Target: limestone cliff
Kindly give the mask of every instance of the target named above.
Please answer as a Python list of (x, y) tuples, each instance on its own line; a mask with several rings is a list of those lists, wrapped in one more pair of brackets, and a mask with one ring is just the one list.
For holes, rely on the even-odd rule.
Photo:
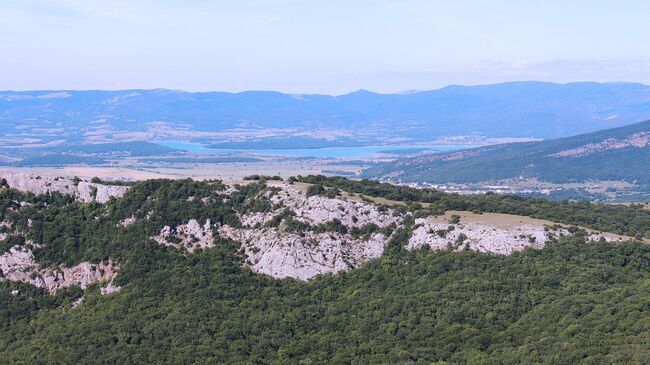
[(35, 194), (43, 194), (53, 192), (72, 195), (81, 201), (86, 202), (96, 201), (100, 203), (105, 203), (112, 197), (119, 198), (128, 190), (129, 186), (107, 185), (85, 181), (80, 181), (76, 182), (70, 179), (59, 177), (46, 177), (22, 174), (3, 174), (0, 178), (4, 178), (9, 186), (18, 190)]

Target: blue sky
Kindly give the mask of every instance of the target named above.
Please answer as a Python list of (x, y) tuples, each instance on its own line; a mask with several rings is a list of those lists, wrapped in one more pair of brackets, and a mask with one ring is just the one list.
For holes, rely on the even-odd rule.
[(481, 84), (515, 80), (576, 81), (632, 81), (650, 83), (650, 1), (635, 0), (599, 1), (432, 0), (318, 1), (281, 0), (219, 1), (197, 0), (1, 0), (0, 5), (0, 89), (95, 89), (166, 88), (190, 90), (276, 90), (285, 92), (339, 94), (363, 88), (380, 92), (431, 89), (451, 84)]

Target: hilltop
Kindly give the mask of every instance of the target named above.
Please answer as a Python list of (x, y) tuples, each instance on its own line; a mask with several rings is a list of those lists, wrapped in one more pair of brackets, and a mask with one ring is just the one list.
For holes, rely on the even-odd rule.
[[(465, 196), (334, 177), (310, 176), (285, 180), (256, 176), (241, 182), (174, 180), (149, 180), (126, 184), (32, 176), (12, 176), (0, 181), (0, 271), (0, 355), (9, 362), (54, 362), (167, 363), (217, 362), (222, 363), (336, 363), (419, 362), (570, 363), (578, 361), (634, 362), (647, 357), (644, 335), (649, 327), (638, 307), (648, 293), (650, 247), (641, 240), (650, 238), (650, 212), (639, 206), (616, 206), (491, 195)], [(599, 329), (629, 320), (633, 323), (609, 332)], [(525, 349), (531, 345), (539, 349), (534, 353)]]

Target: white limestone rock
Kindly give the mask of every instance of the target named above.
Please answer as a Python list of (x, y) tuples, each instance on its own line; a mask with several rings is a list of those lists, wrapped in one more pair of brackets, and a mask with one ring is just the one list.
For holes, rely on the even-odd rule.
[(84, 297), (83, 296), (75, 300), (72, 304), (72, 308), (74, 309), (79, 307), (82, 303), (84, 299)]
[[(300, 280), (308, 280), (320, 274), (335, 273), (357, 267), (370, 260), (381, 256), (390, 237), (376, 232), (369, 237), (355, 238), (351, 234), (331, 233), (318, 233), (309, 229), (301, 232), (290, 232), (284, 222), (272, 227), (269, 223), (288, 208), (294, 213), (293, 219), (315, 226), (337, 220), (349, 230), (355, 227), (359, 228), (371, 223), (381, 227), (393, 226), (401, 227), (406, 216), (392, 209), (379, 207), (372, 203), (320, 196), (307, 197), (300, 186), (281, 183), (272, 185), (275, 189), (265, 190), (254, 198), (268, 199), (274, 208), (269, 211), (249, 213), (239, 216), (241, 227), (211, 225), (209, 220), (202, 226), (195, 218), (175, 228), (165, 226), (154, 239), (160, 244), (191, 252), (199, 247), (204, 248), (213, 247), (213, 233), (239, 243), (246, 258), (245, 264), (255, 272), (268, 275), (275, 278), (294, 278)], [(549, 227), (552, 222), (517, 216), (501, 214), (475, 214), (468, 212), (448, 212), (442, 217), (429, 217), (416, 220), (416, 227), (406, 246), (410, 250), (425, 246), (436, 249), (472, 250), (507, 255), (527, 247), (540, 248), (549, 240), (570, 234), (567, 229), (559, 226)], [(463, 216), (461, 224), (453, 224), (453, 230), (448, 230), (450, 217), (457, 213)], [(594, 236), (594, 241), (601, 236)]]
[(78, 286), (84, 289), (88, 286), (95, 283), (111, 281), (117, 274), (118, 266), (110, 259), (106, 262), (97, 264), (93, 264), (86, 262), (81, 263), (72, 267), (41, 268), (35, 259), (31, 250), (21, 246), (15, 246), (0, 256), (0, 271), (2, 274), (2, 280), (27, 283), (40, 288), (44, 288), (48, 293), (54, 294), (59, 289), (71, 286)]
[(101, 295), (110, 295), (110, 294), (119, 292), (121, 290), (121, 286), (118, 286), (114, 285), (112, 280), (104, 287), (100, 288), (100, 291)]
[[(522, 250), (527, 247), (541, 249), (550, 240), (558, 239), (564, 236), (569, 236), (573, 234), (564, 226), (556, 225), (551, 222), (531, 218), (501, 214), (492, 214), (478, 215), (464, 211), (464, 216), (459, 224), (451, 224), (446, 221), (451, 213), (447, 213), (446, 217), (431, 217), (416, 219), (417, 227), (410, 238), (406, 248), (412, 250), (426, 245), (435, 250), (447, 249), (458, 250), (471, 250), (506, 255)], [(608, 233), (596, 232), (587, 230), (586, 242), (591, 242), (603, 240), (609, 242), (621, 242), (631, 238)]]
[[(427, 244), (431, 249), (438, 250), (450, 248), (457, 250), (469, 249), (476, 251), (507, 255), (522, 250), (527, 247), (542, 248), (544, 244), (550, 237), (550, 233), (544, 231), (544, 227), (524, 225), (514, 229), (502, 229), (491, 226), (471, 223), (458, 225), (451, 225), (455, 228), (451, 231), (447, 231), (450, 224), (442, 223), (429, 223), (415, 229), (406, 247), (409, 251)], [(459, 240), (462, 235), (467, 238)], [(436, 232), (447, 232), (442, 235)]]
[[(14, 225), (10, 222), (6, 221), (1, 221), (0, 224), (0, 241), (1, 241), (5, 240), (8, 236), (8, 235), (7, 231), (11, 230), (13, 226)], [(4, 230), (6, 232), (1, 232)]]
[(239, 229), (224, 225), (219, 228), (219, 234), (225, 237), (241, 243), (247, 258), (246, 263), (253, 271), (271, 276), (278, 279), (290, 277), (300, 280), (308, 280), (320, 274), (341, 272), (361, 265), (369, 260), (380, 257), (388, 240), (383, 234), (375, 234), (367, 240), (355, 239), (351, 236), (342, 234), (305, 232), (301, 234), (290, 232), (282, 232), (275, 228), (257, 229)]
[(270, 222), (274, 217), (276, 212), (267, 212), (265, 213), (258, 212), (254, 213), (248, 213), (243, 215), (240, 219), (242, 225), (246, 227), (254, 227), (260, 225), (262, 226)]
[(133, 216), (124, 219), (120, 221), (118, 225), (123, 227), (125, 228), (131, 225), (136, 222), (136, 217), (132, 215)]
[(611, 242), (622, 242), (628, 240), (628, 238), (621, 236), (612, 234), (592, 232), (586, 237), (586, 241), (589, 242), (597, 242), (601, 241), (613, 243)]
[(398, 225), (402, 223), (403, 217), (392, 209), (387, 209), (384, 211), (374, 204), (337, 198), (329, 198), (322, 196), (314, 196), (308, 197), (297, 187), (289, 185), (281, 185), (281, 191), (270, 197), (271, 202), (275, 204), (281, 204), (293, 210), (296, 214), (296, 219), (312, 225), (317, 225), (331, 221), (336, 219), (349, 228), (354, 227), (361, 227), (370, 223), (373, 223), (380, 227), (384, 227), (394, 224)]
[(209, 248), (214, 246), (214, 241), (212, 225), (209, 219), (202, 225), (195, 219), (190, 219), (187, 224), (182, 224), (173, 229), (169, 226), (164, 226), (157, 236), (151, 238), (160, 245), (173, 247), (177, 249), (185, 248), (190, 253), (199, 248)]
[(124, 195), (129, 188), (128, 186), (106, 185), (82, 181), (75, 185), (74, 181), (70, 179), (60, 177), (56, 178), (21, 174), (4, 174), (1, 177), (6, 179), (9, 186), (18, 190), (38, 194), (43, 194), (53, 192), (57, 192), (74, 196), (79, 200), (85, 202), (89, 202), (96, 201), (100, 203), (105, 203), (112, 197), (118, 198)]

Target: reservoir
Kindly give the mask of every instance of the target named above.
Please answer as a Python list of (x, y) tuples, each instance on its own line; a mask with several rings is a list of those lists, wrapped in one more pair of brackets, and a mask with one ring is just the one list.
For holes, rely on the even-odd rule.
[(184, 150), (191, 153), (202, 154), (220, 154), (229, 153), (267, 155), (285, 155), (293, 157), (343, 158), (371, 158), (380, 157), (388, 155), (392, 156), (402, 154), (409, 151), (429, 152), (430, 153), (451, 151), (476, 147), (468, 145), (442, 146), (425, 145), (375, 146), (341, 147), (330, 147), (307, 149), (218, 149), (206, 148), (202, 143), (179, 141), (156, 141), (155, 143), (172, 148)]

